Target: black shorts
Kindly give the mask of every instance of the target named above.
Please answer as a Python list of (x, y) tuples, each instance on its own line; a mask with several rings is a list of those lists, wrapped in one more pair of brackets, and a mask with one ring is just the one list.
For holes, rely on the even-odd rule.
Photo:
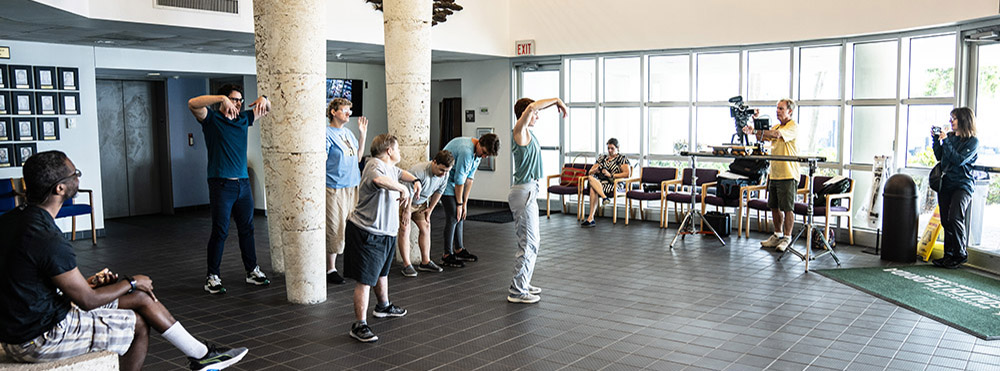
[(389, 272), (395, 253), (397, 237), (373, 234), (357, 226), (352, 221), (347, 221), (345, 231), (344, 270), (344, 277), (355, 279), (359, 283), (371, 286), (375, 286), (379, 277), (387, 276)]

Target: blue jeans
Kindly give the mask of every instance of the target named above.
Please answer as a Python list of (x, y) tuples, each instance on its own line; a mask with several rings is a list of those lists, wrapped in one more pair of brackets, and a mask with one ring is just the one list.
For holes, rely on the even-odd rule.
[(514, 185), (508, 197), (509, 206), (513, 214), (515, 225), (515, 232), (517, 240), (517, 250), (515, 257), (514, 273), (511, 286), (517, 291), (523, 294), (528, 293), (539, 246), (539, 211), (536, 199), (539, 189), (538, 183), (533, 181), (529, 183)]
[(253, 217), (254, 211), (254, 206), (249, 179), (245, 178), (232, 180), (221, 178), (208, 178), (210, 204), (212, 219), (212, 229), (207, 249), (208, 255), (208, 274), (220, 275), (220, 266), (225, 242), (228, 235), (229, 225), (231, 216), (235, 221), (238, 231), (239, 243), (245, 271), (252, 271), (257, 265), (255, 249)]

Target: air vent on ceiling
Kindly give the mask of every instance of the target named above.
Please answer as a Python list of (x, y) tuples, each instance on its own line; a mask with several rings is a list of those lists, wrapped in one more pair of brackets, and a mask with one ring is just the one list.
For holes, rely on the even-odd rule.
[(238, 14), (239, 5), (238, 7), (239, 0), (156, 0), (156, 5), (168, 7), (172, 7), (199, 10), (218, 12), (233, 14)]

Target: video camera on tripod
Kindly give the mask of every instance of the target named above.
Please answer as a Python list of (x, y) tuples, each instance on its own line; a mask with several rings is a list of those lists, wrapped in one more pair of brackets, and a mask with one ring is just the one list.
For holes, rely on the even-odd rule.
[[(735, 122), (736, 133), (731, 137), (731, 142), (735, 144), (748, 145), (749, 143), (748, 136), (741, 130), (747, 125), (749, 120), (757, 113), (757, 109), (751, 109), (743, 100), (743, 96), (736, 96), (729, 99), (730, 107), (730, 113)], [(754, 118), (754, 130), (770, 130), (769, 118)]]

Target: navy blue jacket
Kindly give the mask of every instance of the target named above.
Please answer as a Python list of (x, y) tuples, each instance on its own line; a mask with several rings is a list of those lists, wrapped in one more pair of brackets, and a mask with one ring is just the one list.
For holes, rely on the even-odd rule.
[(941, 192), (950, 192), (961, 189), (966, 190), (970, 195), (973, 191), (973, 180), (972, 173), (974, 164), (978, 158), (978, 141), (977, 137), (961, 138), (952, 132), (943, 140), (938, 140), (935, 136), (932, 141), (935, 156), (941, 163), (943, 174), (941, 188)]

